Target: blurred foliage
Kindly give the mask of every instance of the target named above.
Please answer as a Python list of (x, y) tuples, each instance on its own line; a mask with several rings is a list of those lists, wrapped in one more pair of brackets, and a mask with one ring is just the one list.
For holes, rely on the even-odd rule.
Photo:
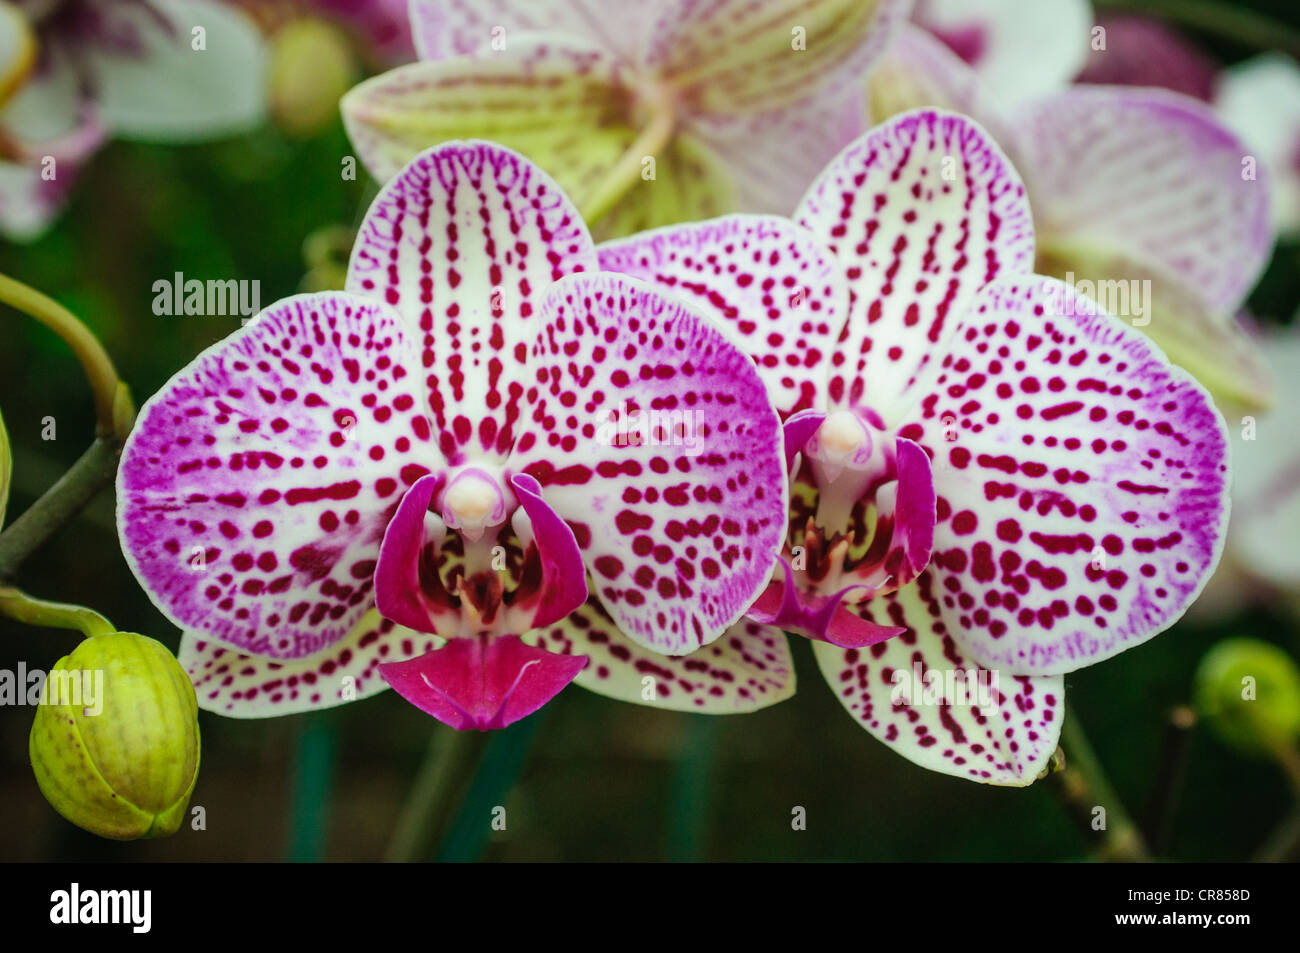
[[(490, 860), (654, 860), (685, 851), (670, 812), (692, 810), (689, 853), (711, 860), (1071, 860), (1083, 857), (1085, 844), (1044, 783), (1020, 791), (985, 787), (918, 769), (862, 732), (833, 699), (804, 640), (795, 640), (800, 690), (794, 699), (752, 716), (721, 720), (707, 734), (714, 751), (693, 780), (711, 793), (707, 798), (682, 794), (681, 752), (699, 741), (688, 716), (621, 704), (570, 687), (549, 708), (508, 798), (509, 831), (492, 833), (483, 850)], [(374, 185), (340, 177), (350, 147), (338, 122), (310, 139), (289, 138), (272, 129), (210, 146), (161, 147), (114, 143), (92, 162), (59, 225), (33, 246), (0, 246), (0, 269), (58, 298), (98, 333), (141, 403), (200, 351), (239, 327), (239, 317), (154, 316), (152, 284), (180, 272), (187, 278), (258, 279), (263, 305), (300, 290), (306, 271), (302, 245), (317, 229), (357, 223)], [(320, 724), (335, 728), (332, 795), (318, 798), (326, 859), (380, 859), (433, 728), (426, 716), (391, 693), (330, 712), (264, 721), (236, 721), (202, 713), (203, 769), (191, 804), (206, 808), (207, 830), (123, 845), (100, 841), (62, 821), (39, 794), (26, 756), (32, 709), (0, 710), (0, 860), (272, 860), (313, 854), (287, 822), (293, 806), (313, 797), (294, 782), (294, 753), (304, 745), (320, 754)], [(1197, 662), (1214, 643), (1230, 635), (1260, 638), (1300, 655), (1300, 635), (1293, 621), (1260, 609), (1214, 625), (1191, 620), (1111, 661), (1067, 677), (1067, 697), (1132, 814), (1143, 820), (1170, 708), (1188, 701)], [(11, 514), (20, 512), (86, 448), (94, 430), (90, 398), (75, 362), (52, 334), (9, 313), (0, 327), (0, 401), (15, 452)], [(1285, 780), (1272, 765), (1240, 758), (1202, 732), (1195, 736), (1170, 854), (1180, 860), (1247, 859), (1290, 804)], [(177, 645), (178, 636), (141, 591), (117, 548), (110, 493), (104, 495), (26, 564), (19, 583), (36, 595), (87, 603), (126, 629)], [(1300, 303), (1300, 243), (1280, 247), (1251, 301), (1252, 312), (1267, 323), (1290, 323)], [(75, 634), (25, 629), (0, 619), (0, 668), (48, 667), (73, 647)], [(1210, 51), (1228, 63), (1253, 51), (1198, 35)], [(1251, 6), (1295, 22), (1294, 0), (1261, 0)], [(807, 830), (790, 829), (795, 805), (807, 810)], [(56, 420), (56, 440), (41, 440), (46, 417)]]

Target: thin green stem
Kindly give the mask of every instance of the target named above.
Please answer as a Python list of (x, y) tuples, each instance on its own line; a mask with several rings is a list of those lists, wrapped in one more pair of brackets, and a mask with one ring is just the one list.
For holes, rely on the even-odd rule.
[[(1072, 714), (1067, 714), (1062, 727), (1061, 745), (1065, 754), (1064, 768), (1050, 776), (1052, 788), (1080, 829), (1093, 844), (1099, 858), (1108, 861), (1129, 861), (1146, 862), (1152, 859), (1141, 834), (1117, 796), (1078, 721)], [(1105, 813), (1099, 813), (1096, 808), (1103, 808)]]
[(24, 313), (53, 330), (70, 348), (81, 364), (94, 396), (99, 435), (113, 436), (120, 442), (125, 440), (134, 418), (134, 407), (128, 391), (118, 376), (110, 358), (95, 335), (70, 311), (44, 294), (10, 277), (0, 274), (0, 301)]
[(525, 762), (533, 738), (544, 717), (544, 711), (532, 715), (506, 729), (493, 734), (461, 807), (436, 856), (438, 862), (472, 862), (480, 858), (492, 832), (496, 830), (507, 830), (509, 820), (505, 812), (504, 804)]
[(0, 586), (0, 613), (17, 621), (34, 626), (78, 630), (88, 637), (115, 632), (116, 628), (104, 617), (91, 609), (76, 605), (37, 599), (12, 586)]
[(288, 861), (296, 863), (315, 863), (325, 859), (328, 845), (328, 829), (336, 749), (336, 734), (331, 711), (312, 715), (302, 727), (295, 752), (293, 790), (289, 816)]
[(674, 773), (669, 800), (669, 828), (667, 834), (667, 859), (672, 862), (697, 862), (704, 859), (710, 825), (713, 794), (716, 782), (717, 740), (722, 727), (722, 719), (716, 715), (689, 715), (684, 731), (681, 754)]
[(433, 845), (446, 827), (464, 791), (470, 770), (482, 755), (485, 739), (481, 732), (459, 731), (439, 724), (433, 733), (385, 854), (385, 860), (392, 862), (410, 862), (430, 856)]
[(670, 95), (667, 91), (657, 91), (648, 98), (649, 121), (646, 126), (613, 167), (592, 186), (578, 204), (580, 212), (588, 225), (592, 225), (611, 211), (614, 207), (641, 178), (644, 158), (654, 157), (670, 143), (676, 128), (676, 119)]
[(119, 447), (112, 439), (100, 437), (91, 446), (54, 485), (0, 535), (0, 579), (12, 578), (23, 561), (74, 516), (113, 480), (117, 468)]

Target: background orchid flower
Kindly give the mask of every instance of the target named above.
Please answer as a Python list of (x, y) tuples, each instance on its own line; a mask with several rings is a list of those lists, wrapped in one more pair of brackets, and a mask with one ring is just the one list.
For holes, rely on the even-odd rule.
[(909, 6), (909, 0), (728, 0), (706, 3), (695, 0), (492, 0), (467, 4), (458, 0), (410, 0), (414, 39), (422, 62), (402, 67), (358, 85), (341, 103), (351, 142), (374, 177), (383, 182), (420, 149), (449, 138), (482, 137), (498, 140), (527, 155), (555, 175), (590, 221), (611, 214), (600, 230), (612, 235), (737, 209), (788, 213), (813, 174), (863, 127), (860, 82)]
[[(180, 657), (196, 681), (200, 706), (234, 716), (257, 717), (328, 706), (392, 686), (414, 704), (455, 728), (496, 728), (531, 713), (575, 677), (604, 693), (648, 702), (642, 677), (660, 678), (673, 704), (698, 710), (741, 710), (777, 701), (793, 689), (792, 670), (780, 635), (739, 619), (769, 578), (784, 536), (787, 497), (780, 425), (752, 363), (704, 317), (632, 277), (599, 273), (595, 248), (575, 208), (551, 178), (518, 154), (489, 143), (451, 143), (422, 153), (382, 190), (366, 215), (350, 262), (347, 290), (286, 298), (201, 355), (147, 403), (123, 455), (119, 479), (119, 533), (131, 566), (161, 610), (185, 630)], [(688, 422), (697, 453), (672, 440), (607, 440), (601, 427), (630, 408)], [(662, 659), (648, 670), (641, 661), (698, 650), (710, 664)], [(576, 610), (584, 612), (558, 646), (550, 630)]]
[(1274, 220), (1278, 233), (1293, 237), (1300, 229), (1300, 68), (1292, 58), (1280, 53), (1268, 53), (1223, 70), (1215, 86), (1214, 104), (1223, 121), (1241, 137), (1250, 153), (1268, 170)]
[[(1204, 390), (1134, 331), (1054, 279), (1033, 274), (1034, 233), (1024, 185), (995, 142), (966, 116), (921, 109), (893, 118), (851, 145), (817, 178), (795, 214), (798, 224), (745, 216), (665, 230), (601, 246), (601, 265), (652, 281), (724, 322), (755, 359), (785, 428), (793, 481), (787, 574), (752, 608), (750, 617), (788, 628), (793, 614), (783, 586), (799, 587), (799, 610), (822, 627), (808, 631), (822, 672), (843, 704), (868, 731), (924, 767), (993, 784), (1032, 783), (1057, 747), (1065, 674), (1136, 646), (1171, 625), (1200, 591), (1219, 558), (1227, 513), (1227, 449), (1223, 423)], [(973, 704), (929, 705), (891, 698), (894, 674), (915, 666), (927, 671), (995, 669), (994, 712)], [(843, 600), (842, 616), (817, 612)]]
[(872, 78), (871, 109), (876, 119), (926, 104), (965, 112), (991, 131), (1022, 173), (1034, 211), (1038, 250), (1036, 271), (1073, 281), (1109, 282), (1130, 320), (1221, 399), (1249, 407), (1267, 406), (1273, 389), (1257, 346), (1234, 318), (1269, 258), (1273, 243), (1266, 170), (1250, 161), (1251, 151), (1204, 103), (1166, 90), (1103, 86), (1078, 86), (1007, 108), (973, 71), (935, 39), (912, 27), (900, 31)]
[(0, 179), (0, 232), (20, 241), (38, 237), (61, 208), (81, 168), (106, 139), (114, 137), (162, 141), (186, 141), (244, 131), (260, 120), (263, 110), (262, 45), (253, 24), (233, 6), (211, 0), (134, 0), (130, 3), (101, 0), (18, 0), (0, 3)]
[(1088, 59), (1092, 9), (1088, 0), (1035, 0), (1029, 4), (1019, 0), (917, 0), (911, 20), (945, 44), (975, 71), (982, 83), (1003, 102), (1012, 103), (1059, 91), (1067, 86)]
[(1208, 102), (1212, 100), (1217, 67), (1213, 60), (1177, 31), (1158, 18), (1124, 13), (1098, 15), (1095, 26), (1103, 31), (1104, 45), (1094, 44), (1086, 63), (1076, 78), (1078, 82), (1089, 84), (1110, 84), (1135, 87), (1158, 86)]

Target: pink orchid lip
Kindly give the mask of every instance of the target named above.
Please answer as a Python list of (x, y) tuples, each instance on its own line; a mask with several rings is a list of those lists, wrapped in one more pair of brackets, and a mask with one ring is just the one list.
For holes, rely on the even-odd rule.
[(749, 610), (748, 616), (755, 621), (802, 634), (811, 639), (846, 648), (861, 648), (876, 644), (906, 632), (905, 628), (877, 625), (846, 609), (842, 604), (848, 593), (863, 588), (875, 592), (872, 587), (860, 584), (851, 585), (830, 596), (821, 596), (801, 590), (795, 581), (793, 571), (788, 561), (782, 558), (781, 563), (784, 574), (784, 584), (771, 583)]
[(449, 644), (417, 658), (379, 666), (381, 676), (402, 696), (425, 712), (457, 730), (475, 729), (483, 731), (503, 728), (538, 710), (574, 679), (587, 663), (587, 657), (558, 654), (524, 644), (517, 634), (453, 638)]

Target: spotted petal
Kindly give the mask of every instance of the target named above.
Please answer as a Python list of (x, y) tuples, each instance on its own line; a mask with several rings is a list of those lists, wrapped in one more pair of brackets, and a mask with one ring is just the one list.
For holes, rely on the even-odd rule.
[(801, 203), (794, 217), (836, 253), (846, 270), (852, 299), (842, 347), (834, 354), (829, 389), (836, 405), (870, 406), (891, 422), (911, 398), (908, 391), (931, 353), (938, 352), (981, 286), (1001, 275), (1029, 272), (1033, 261), (1033, 226), (1023, 184), (997, 145), (969, 118), (936, 110), (919, 110), (896, 117), (855, 142), (829, 165)]
[[(1167, 361), (1150, 342), (1056, 280), (1036, 276), (1001, 280), (984, 289), (922, 391), (926, 394), (900, 432), (935, 453), (939, 521), (935, 531), (933, 572), (943, 621), (963, 653), (985, 665), (1020, 674), (1058, 674), (1089, 665), (1147, 640), (1176, 621), (1200, 592), (1219, 559), (1227, 520), (1227, 439), (1222, 419), (1201, 386)], [(943, 430), (955, 431), (956, 441), (945, 441)]]
[(421, 377), (431, 409), (434, 439), (452, 466), (471, 458), (503, 459), (514, 441), (524, 386), (527, 350), (539, 331), (534, 312), (549, 283), (568, 273), (597, 269), (595, 250), (579, 214), (552, 179), (517, 153), (489, 143), (449, 143), (424, 152), (380, 192), (366, 215), (349, 265), (348, 290), (386, 302), (401, 312), (418, 355), (408, 366)]
[(193, 680), (199, 707), (228, 717), (241, 718), (274, 717), (330, 707), (372, 696), (390, 687), (379, 675), (378, 666), (383, 662), (423, 654), (443, 644), (437, 637), (415, 633), (381, 617), (373, 608), (366, 613), (347, 636), (316, 655), (299, 659), (274, 659), (245, 655), (223, 644), (184, 632), (177, 658)]
[(735, 214), (712, 221), (670, 227), (601, 245), (598, 249), (601, 269), (632, 275), (649, 282), (724, 325), (738, 345), (756, 361), (760, 375), (778, 412), (784, 415), (824, 406), (826, 399), (826, 368), (847, 314), (848, 295), (841, 268), (808, 231), (783, 218)]
[(118, 530), (129, 564), (161, 611), (183, 629), (205, 639), (217, 639), (251, 654), (298, 659), (324, 649), (350, 633), (371, 603), (372, 576), (380, 541), (402, 484), (413, 482), (428, 469), (416, 461), (436, 457), (424, 418), (423, 397), (406, 368), (416, 366), (398, 315), (385, 305), (333, 292), (287, 298), (261, 313), (255, 321), (208, 349), (148, 401), (125, 448), (118, 476)]
[(858, 84), (907, 13), (908, 0), (673, 0), (663, 10), (644, 51), (647, 68), (678, 89), (686, 110), (694, 115), (725, 115), (778, 108), (819, 93), (837, 95)]
[(770, 578), (784, 536), (788, 501), (780, 425), (752, 363), (704, 317), (634, 278), (608, 273), (572, 276), (554, 284), (540, 306), (543, 328), (531, 349), (533, 379), (510, 467), (527, 471), (541, 483), (550, 507), (573, 526), (592, 576), (594, 592), (616, 623), (636, 642), (665, 654), (683, 655), (713, 641), (738, 619)]
[(549, 629), (538, 629), (524, 639), (552, 652), (587, 656), (591, 660), (575, 680), (578, 685), (610, 698), (673, 710), (717, 714), (741, 713), (759, 710), (791, 697), (795, 690), (795, 670), (785, 635), (780, 630), (744, 618), (728, 629), (719, 639), (689, 655), (674, 657), (651, 651), (624, 636), (595, 600)]
[[(928, 571), (911, 584), (858, 607), (858, 611), (878, 623), (905, 628), (901, 635), (866, 649), (844, 649), (822, 642), (814, 643), (814, 655), (832, 690), (852, 716), (873, 735), (912, 762), (931, 770), (996, 785), (1021, 786), (1031, 785), (1057, 748), (1063, 707), (1063, 680), (1061, 676), (1024, 676), (981, 668), (959, 650), (939, 605), (942, 588)], [(925, 692), (927, 681), (933, 686), (928, 699)]]

